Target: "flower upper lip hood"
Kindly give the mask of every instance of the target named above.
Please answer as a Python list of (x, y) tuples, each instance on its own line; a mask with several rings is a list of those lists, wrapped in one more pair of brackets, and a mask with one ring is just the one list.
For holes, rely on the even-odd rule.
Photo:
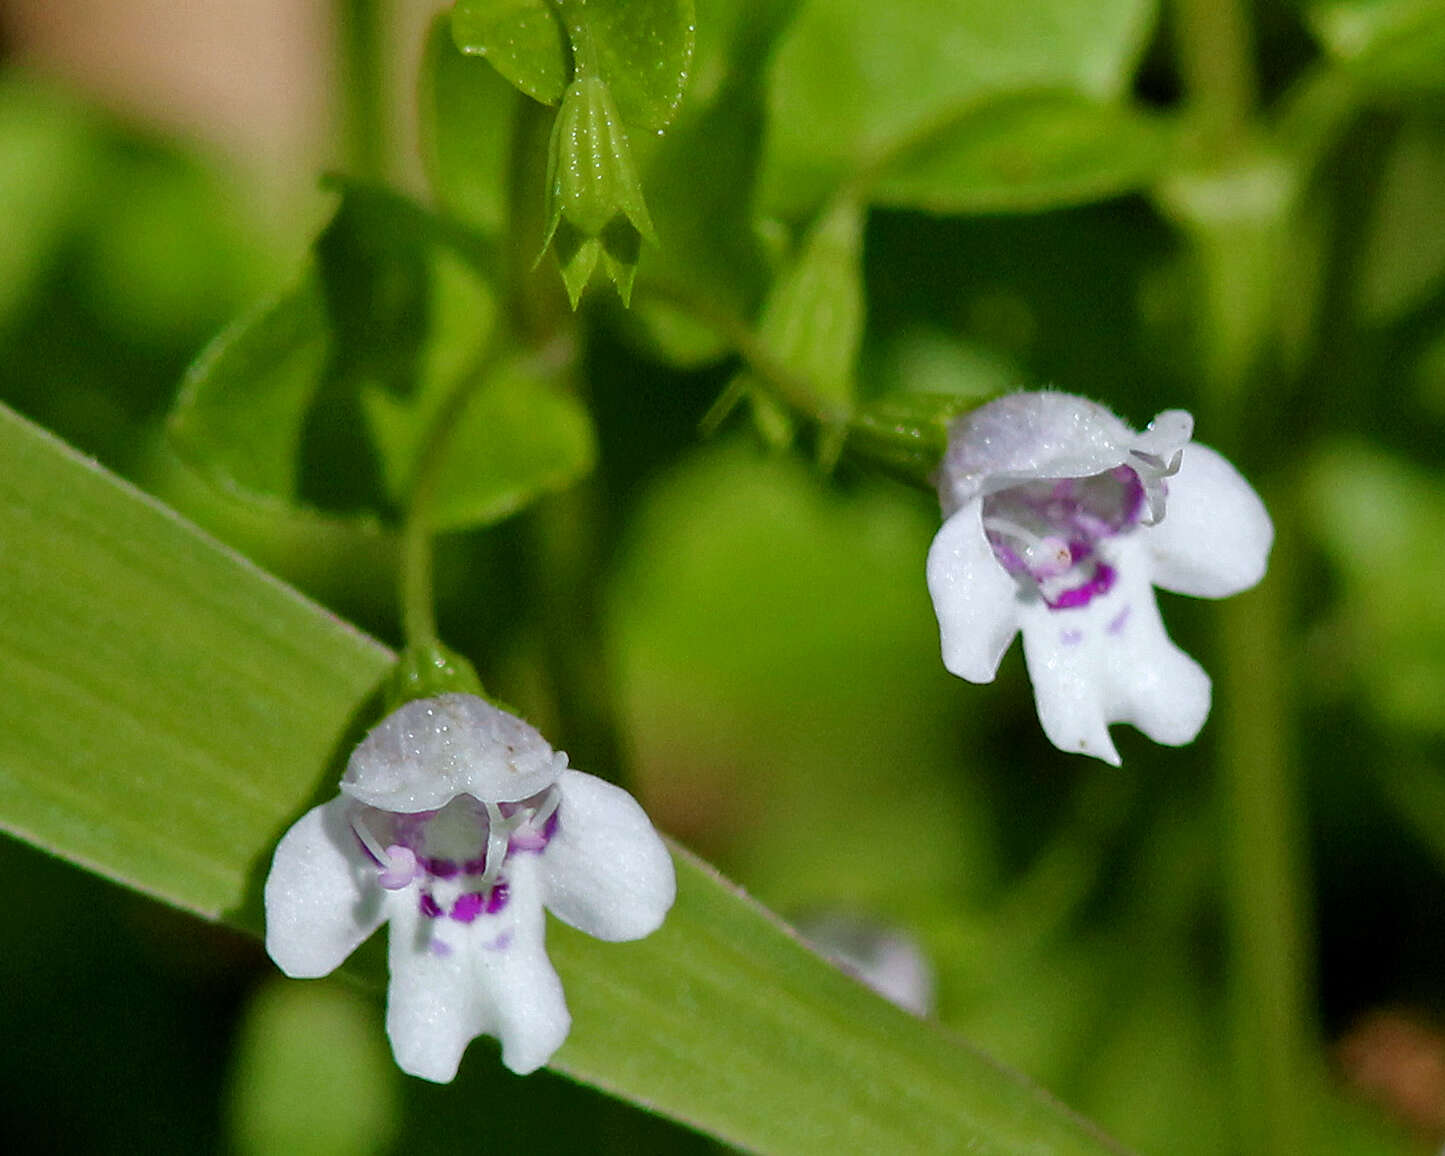
[(1261, 580), (1274, 532), (1261, 500), (1230, 463), (1210, 448), (1191, 441), (1193, 420), (1185, 411), (1167, 410), (1138, 434), (1103, 406), (1069, 394), (1047, 391), (1008, 394), (955, 421), (936, 482), (945, 520), (930, 550), (926, 575), (939, 622), (945, 667), (971, 682), (990, 682), (1014, 636), (1020, 631), (1042, 725), (1055, 746), (1119, 763), (1108, 724), (1128, 721), (1160, 743), (1176, 745), (1193, 740), (1208, 714), (1211, 683), (1202, 668), (1169, 640), (1159, 615), (1152, 588), (1214, 598), (1239, 592)]
[(495, 802), (514, 802), (534, 796), (552, 784), (567, 765), (566, 753), (553, 751), (541, 734), (527, 723), (473, 695), (453, 693), (407, 703), (387, 718), (386, 725), (374, 728), (351, 755), (340, 789), (352, 798), (382, 810), (398, 812), (437, 810), (460, 793)]
[[(1178, 469), (1176, 456), (1192, 437), (1193, 417), (1183, 409), (1161, 412), (1144, 432), (1136, 433), (1104, 406), (1085, 399), (1051, 390), (1015, 394), (961, 416), (954, 424), (936, 482), (945, 518), (975, 497), (983, 497), (1028, 479), (1050, 479), (1093, 476), (1135, 460), (1159, 465), (1162, 472)], [(1147, 479), (1144, 484), (1153, 511), (1154, 497)]]

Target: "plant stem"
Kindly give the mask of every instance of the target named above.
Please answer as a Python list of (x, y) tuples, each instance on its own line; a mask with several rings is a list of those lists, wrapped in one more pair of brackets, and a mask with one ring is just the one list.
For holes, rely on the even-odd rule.
[(421, 442), (411, 483), (401, 543), (400, 574), (400, 598), (404, 639), (409, 646), (425, 646), (438, 641), (433, 584), (433, 514), (438, 486), (447, 456), (448, 442), (464, 409), (504, 352), (505, 344), (494, 334), (469, 370), (463, 373), (431, 418)]
[(365, 181), (380, 181), (385, 177), (390, 145), (385, 109), (386, 67), (383, 49), (388, 14), (386, 0), (335, 0), (339, 82), (341, 86), (345, 167), (352, 176)]
[(1237, 143), (1248, 127), (1253, 114), (1256, 97), (1256, 79), (1252, 56), (1252, 34), (1242, 0), (1174, 0), (1173, 11), (1177, 57), (1182, 81), (1194, 118), (1206, 145), (1222, 151)]
[(1296, 771), (1290, 749), (1290, 682), (1284, 644), (1290, 585), (1289, 534), (1274, 549), (1271, 574), (1260, 587), (1221, 606), (1222, 665), (1219, 752), (1220, 819), (1230, 904), (1235, 1060), (1245, 1151), (1277, 1156), (1311, 1150), (1305, 1122), (1316, 1087), (1310, 1022), (1304, 910), (1305, 904)]

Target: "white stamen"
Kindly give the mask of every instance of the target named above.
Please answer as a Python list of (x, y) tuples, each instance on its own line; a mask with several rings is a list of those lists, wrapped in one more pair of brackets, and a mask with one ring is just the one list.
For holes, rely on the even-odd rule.
[(1066, 573), (1073, 565), (1072, 553), (1067, 542), (1057, 535), (1039, 535), (1012, 520), (995, 515), (989, 515), (983, 519), (984, 529), (1010, 539), (1022, 546), (1025, 564), (1034, 577), (1053, 577)]

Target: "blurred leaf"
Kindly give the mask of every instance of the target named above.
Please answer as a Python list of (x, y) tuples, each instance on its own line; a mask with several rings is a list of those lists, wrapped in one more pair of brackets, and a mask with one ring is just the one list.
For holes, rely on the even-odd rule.
[(450, 34), (449, 15), (443, 11), (434, 20), (422, 64), (419, 86), (423, 159), (436, 200), (446, 212), (488, 233), (498, 233), (506, 224), (508, 190), (516, 93), (493, 69), (458, 52)]
[(262, 987), (250, 1004), (241, 1027), (230, 1091), (230, 1108), (233, 1142), (242, 1156), (270, 1156), (281, 1151), (298, 1156), (361, 1156), (388, 1151), (400, 1124), (399, 1077), (371, 1001), (337, 983), (296, 984), (277, 979)]
[[(595, 459), (595, 442), (587, 409), (574, 397), (520, 373), (515, 365), (504, 365), (492, 373), (458, 416), (437, 490), (432, 523), (439, 532), (492, 523), (519, 510), (543, 494), (565, 488), (590, 471)], [(387, 469), (390, 488), (403, 494), (416, 465), (418, 442), (428, 425), (425, 415), (446, 399), (426, 397), (414, 408), (374, 390), (365, 396), (364, 404)]]
[(1438, 474), (1423, 472), (1365, 445), (1341, 444), (1319, 454), (1311, 464), (1305, 485), (1306, 507), (1312, 512), (1314, 532), (1343, 578), (1344, 596), (1340, 624), (1346, 628), (1360, 693), (1387, 723), (1433, 734), (1445, 734), (1445, 630), (1445, 556), (1433, 545), (1445, 540), (1445, 483)]
[(498, 72), (521, 91), (544, 104), (556, 104), (560, 99), (570, 76), (570, 57), (565, 30), (557, 7), (546, 0), (458, 0), (451, 14), (452, 35), (457, 48), (464, 53), (484, 56)]
[(884, 5), (862, 0), (807, 0), (779, 46), (771, 74), (769, 131), (761, 195), (768, 209), (789, 217), (807, 209), (857, 167), (874, 163), (928, 128), (991, 96), (1044, 88), (1066, 89), (1103, 101), (1126, 91), (1134, 62), (1149, 33), (1156, 5), (1150, 0), (1023, 0), (1007, 5), (980, 4), (970, 0), (902, 0)]
[(331, 339), (320, 279), (312, 272), (297, 286), (222, 332), (199, 357), (187, 373), (166, 428), (171, 443), (192, 467), (229, 493), (284, 502), (297, 496), (302, 427), (328, 359)]
[(6, 321), (44, 270), (65, 229), (88, 198), (100, 162), (99, 145), (89, 117), (63, 99), (37, 86), (31, 78), (14, 73), (0, 77), (0, 219), (6, 223), (0, 238), (0, 325)]
[[(807, 465), (735, 444), (715, 447), (659, 480), (647, 497), (609, 596), (607, 623), (626, 731), (635, 752), (636, 775), (661, 823), (721, 856), (766, 900), (788, 911), (841, 904), (902, 923), (943, 893), (955, 904), (984, 891), (994, 874), (990, 812), (966, 771), (956, 684), (938, 665), (938, 634), (923, 579), (923, 562), (936, 514), (866, 485), (848, 496), (822, 489)], [(853, 829), (875, 851), (862, 853), (839, 833)]]
[[(362, 509), (404, 505), (424, 431), (462, 379), (473, 374), (495, 322), (495, 301), (477, 269), (487, 256), (474, 237), (392, 195), (348, 187), (341, 209), (320, 244), (318, 266), (292, 291), (221, 335), (192, 366), (168, 425), (169, 439), (186, 462), (225, 492), (281, 514), (316, 514), (306, 473), (358, 473), (375, 460), (380, 490)], [(520, 377), (502, 373), (463, 409), (437, 494), (439, 527), (451, 529), (496, 520), (590, 470), (593, 454), (591, 427), (578, 402)], [(357, 413), (356, 445), (314, 443), (311, 431), (320, 424), (333, 438), (349, 405)]]
[[(1361, 311), (1370, 324), (1388, 324), (1427, 302), (1445, 283), (1445, 179), (1445, 124), (1425, 117), (1411, 117), (1402, 122), (1380, 174), (1378, 192), (1369, 213), (1356, 290)], [(1440, 67), (1445, 71), (1445, 54), (1441, 54)]]
[(570, 80), (587, 74), (604, 82), (613, 91), (624, 126), (634, 130), (661, 130), (676, 114), (691, 64), (696, 18), (692, 0), (581, 0), (553, 5), (544, 0), (458, 0), (451, 19), (455, 43), (462, 52), (485, 56), (502, 75), (527, 94), (546, 104), (557, 104)]
[[(755, 316), (772, 270), (755, 222), (754, 187), (762, 145), (764, 118), (764, 68), (774, 44), (796, 7), (796, 0), (773, 0), (766, 4), (721, 0), (704, 0), (700, 11), (696, 71), (676, 122), (662, 138), (644, 138), (635, 143), (644, 168), (649, 206), (661, 244), (642, 269), (643, 285), (706, 286), (709, 300), (739, 316)], [(690, 368), (726, 356), (728, 347), (711, 328), (700, 326), (660, 300), (642, 295), (631, 313), (644, 329), (654, 351), (675, 364)]]
[[(330, 783), (356, 729), (362, 704), (393, 660), (391, 654), (224, 550), (170, 513), (7, 412), (0, 410), (0, 539), (7, 553), (0, 584), (0, 823), (34, 844), (189, 911), (258, 931), (260, 881), (277, 835)], [(575, 1026), (554, 1067), (739, 1145), (774, 1153), (937, 1151), (964, 1144), (979, 1153), (1105, 1153), (1114, 1148), (1048, 1097), (936, 1027), (891, 1007), (813, 955), (769, 915), (689, 855), (678, 850), (679, 899), (662, 931), (636, 944), (604, 944), (554, 924), (551, 952), (567, 987)], [(374, 954), (355, 964), (379, 984)]]
[(1445, 91), (1445, 0), (1324, 0), (1308, 10), (1309, 23), (1328, 51), (1360, 79), (1376, 89), (1409, 93)]
[(946, 127), (925, 134), (917, 147), (905, 150), (887, 165), (870, 198), (879, 204), (939, 213), (1031, 212), (1115, 196), (1149, 184), (1162, 174), (1170, 154), (1170, 134), (1164, 121), (1129, 106), (1106, 104), (1075, 94), (1055, 92), (1008, 96), (988, 101), (964, 113)]

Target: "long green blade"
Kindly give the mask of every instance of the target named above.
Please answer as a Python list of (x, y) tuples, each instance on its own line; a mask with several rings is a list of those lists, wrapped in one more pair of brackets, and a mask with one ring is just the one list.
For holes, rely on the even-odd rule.
[[(0, 826), (67, 859), (202, 916), (260, 931), (259, 889), (275, 839), (311, 800), (328, 794), (391, 654), (44, 433), (0, 407), (0, 732)], [(1118, 1150), (1049, 1097), (942, 1030), (893, 1008), (816, 957), (775, 919), (685, 852), (678, 851), (679, 900), (663, 931), (638, 944), (600, 944), (554, 923), (550, 943), (574, 1013), (574, 1032), (554, 1065), (575, 1077), (747, 1148), (771, 1153), (936, 1152), (1085, 1154)]]

